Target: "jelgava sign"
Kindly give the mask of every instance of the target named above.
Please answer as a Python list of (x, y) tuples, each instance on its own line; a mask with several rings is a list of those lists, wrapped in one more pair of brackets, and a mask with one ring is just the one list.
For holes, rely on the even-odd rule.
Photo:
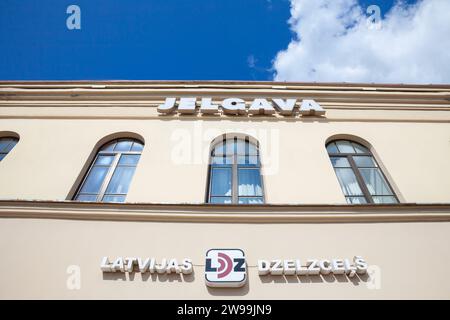
[(228, 115), (256, 115), (260, 114), (267, 115), (272, 115), (277, 113), (286, 116), (294, 115), (298, 113), (302, 116), (321, 116), (325, 114), (325, 110), (315, 101), (311, 99), (307, 99), (300, 101), (296, 99), (287, 99), (275, 98), (271, 99), (261, 98), (254, 98), (248, 105), (242, 98), (227, 98), (214, 104), (211, 97), (204, 97), (200, 99), (193, 97), (167, 97), (164, 103), (158, 106), (157, 111), (163, 114), (169, 114), (177, 112), (181, 114), (194, 114), (198, 112), (207, 115), (219, 115), (222, 113)]
[(179, 261), (175, 258), (169, 258), (171, 259), (164, 258), (158, 261), (156, 258), (147, 258), (125, 257), (118, 257), (110, 261), (108, 257), (103, 257), (101, 263), (101, 270), (104, 272), (133, 272), (138, 271), (142, 273), (151, 272), (149, 273), (169, 274), (174, 273), (191, 274), (193, 271), (192, 259), (186, 258)]

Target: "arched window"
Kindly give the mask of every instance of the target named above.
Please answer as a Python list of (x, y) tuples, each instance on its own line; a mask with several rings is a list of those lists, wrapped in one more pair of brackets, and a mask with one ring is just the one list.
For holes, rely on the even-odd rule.
[(0, 140), (0, 161), (12, 150), (17, 143), (19, 139), (15, 137), (1, 137)]
[(340, 184), (347, 201), (347, 203), (354, 204), (374, 203), (378, 204), (383, 203), (398, 203), (398, 200), (369, 149), (358, 143), (352, 141), (342, 140), (337, 140), (327, 144), (326, 148)]
[(119, 139), (110, 142), (102, 146), (99, 150), (91, 166), (75, 196), (74, 200), (83, 201), (114, 202), (124, 202), (126, 197), (131, 180), (143, 149), (143, 143), (134, 139)]
[(238, 204), (259, 204), (264, 203), (264, 196), (261, 175), (261, 166), (258, 145), (250, 142), (248, 137), (243, 139), (236, 137), (224, 137), (221, 141), (214, 145), (211, 153), (211, 157), (209, 175), (209, 183), (208, 202), (218, 204), (227, 204), (231, 203)]

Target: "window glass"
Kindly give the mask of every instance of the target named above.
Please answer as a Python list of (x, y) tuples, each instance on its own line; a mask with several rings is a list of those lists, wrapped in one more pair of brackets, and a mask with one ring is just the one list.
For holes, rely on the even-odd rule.
[(352, 169), (350, 168), (336, 168), (335, 171), (342, 189), (345, 195), (363, 195), (362, 191), (358, 183), (355, 175)]
[(140, 156), (141, 155), (137, 155), (131, 154), (133, 155), (123, 155), (121, 156), (119, 161), (119, 165), (131, 165), (136, 166), (139, 160)]
[(382, 175), (380, 170), (377, 168), (364, 168), (360, 170), (361, 174), (364, 180), (371, 195), (393, 195), (386, 181)]
[(361, 197), (346, 197), (347, 203), (352, 204), (366, 204), (367, 202), (364, 196), (359, 196)]
[(263, 201), (262, 197), (239, 197), (239, 199), (238, 203), (241, 204), (262, 204), (263, 202)]
[(231, 196), (231, 187), (232, 189), (231, 180), (231, 168), (214, 168), (212, 171), (212, 178), (211, 176), (212, 181), (211, 194), (213, 196)]
[(120, 139), (114, 149), (114, 151), (130, 151), (132, 145), (132, 141), (126, 140), (124, 140), (120, 141)]
[(210, 180), (210, 185), (208, 195), (208, 201), (211, 203), (264, 203), (259, 154), (257, 145), (251, 142), (247, 139), (240, 139), (232, 137), (228, 137), (229, 139), (220, 142), (215, 145), (211, 153)]
[(238, 196), (262, 196), (262, 190), (261, 183), (260, 174), (259, 170), (255, 169), (238, 169)]
[(326, 147), (329, 154), (331, 163), (335, 170), (336, 175), (347, 202), (351, 204), (380, 203), (398, 203), (397, 199), (386, 180), (369, 149), (355, 142), (342, 140), (329, 143)]
[(215, 196), (211, 197), (210, 203), (217, 204), (230, 204), (232, 200), (231, 201), (231, 197), (213, 197)]
[(131, 179), (134, 173), (135, 169), (134, 167), (126, 167), (118, 166), (115, 170), (110, 182), (108, 185), (106, 192), (108, 194), (120, 194), (127, 193)]
[(377, 166), (372, 156), (353, 156), (353, 159), (358, 167), (377, 167)]
[(125, 202), (125, 196), (119, 195), (105, 195), (102, 200), (104, 202)]
[(350, 167), (350, 164), (347, 158), (345, 157), (330, 157), (333, 167)]
[(352, 146), (353, 146), (357, 154), (358, 153), (370, 153), (370, 151), (368, 149), (361, 145), (354, 142), (352, 142)]
[(103, 182), (109, 169), (109, 167), (100, 167), (94, 166), (91, 170), (81, 190), (82, 193), (97, 193), (99, 192)]
[(74, 199), (80, 201), (124, 202), (133, 176), (141, 154), (143, 144), (136, 140), (128, 139), (122, 139), (109, 142), (100, 148), (98, 154)]
[(351, 143), (347, 141), (337, 141), (336, 144), (338, 149), (340, 153), (355, 153), (355, 151)]
[(13, 137), (3, 137), (5, 138), (0, 138), (0, 161), (4, 158), (5, 158), (8, 153), (12, 150), (17, 143), (18, 141), (18, 139)]
[(111, 165), (114, 159), (114, 155), (99, 155), (96, 160), (95, 163), (95, 165), (107, 166)]
[(327, 150), (329, 154), (334, 154), (339, 153), (339, 150), (337, 148), (335, 143), (334, 142), (327, 144)]

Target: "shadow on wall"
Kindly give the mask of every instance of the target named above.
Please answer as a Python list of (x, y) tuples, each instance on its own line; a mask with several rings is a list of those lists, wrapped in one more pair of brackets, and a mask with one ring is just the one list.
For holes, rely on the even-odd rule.
[(269, 275), (259, 276), (262, 283), (335, 283), (333, 282), (344, 283), (350, 282), (354, 285), (357, 286), (362, 282), (366, 283), (370, 281), (370, 278), (368, 274), (355, 274), (352, 278), (345, 275), (336, 275), (330, 274), (328, 275), (312, 275), (314, 276), (303, 275), (299, 276), (291, 275), (286, 276), (282, 275)]
[[(370, 281), (370, 278), (368, 274), (357, 274), (353, 277), (349, 277), (345, 275), (330, 275), (299, 276), (291, 275), (286, 276), (282, 275), (271, 275), (259, 276), (260, 280), (263, 284), (274, 283), (336, 283), (351, 283), (356, 286), (360, 285), (361, 282), (366, 283)], [(169, 274), (147, 273), (134, 272), (130, 273), (113, 273), (105, 272), (103, 275), (103, 280), (114, 281), (140, 281), (165, 282), (185, 282), (190, 283), (196, 280), (194, 273), (186, 275), (182, 274)], [(208, 293), (214, 296), (244, 296), (249, 293), (250, 285), (248, 280), (243, 287), (235, 288), (219, 288), (207, 287)], [(136, 277), (136, 274), (141, 275)]]
[[(124, 273), (120, 272), (116, 273), (107, 272), (103, 272), (103, 280), (107, 280), (118, 281), (118, 280), (125, 281), (139, 281), (139, 280), (143, 281), (162, 282), (194, 282), (195, 278), (194, 272), (190, 274), (168, 274), (148, 273), (150, 272), (144, 273), (136, 272)], [(136, 280), (136, 274), (140, 275)]]
[(249, 281), (246, 281), (245, 285), (241, 287), (231, 288), (230, 287), (224, 288), (219, 288), (207, 287), (208, 293), (214, 296), (244, 296), (248, 294), (249, 292), (250, 284), (249, 286)]

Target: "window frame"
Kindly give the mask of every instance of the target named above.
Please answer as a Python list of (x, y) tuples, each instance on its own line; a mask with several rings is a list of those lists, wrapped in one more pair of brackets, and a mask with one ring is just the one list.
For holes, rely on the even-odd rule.
[[(356, 180), (362, 192), (367, 204), (386, 205), (389, 203), (375, 203), (372, 197), (390, 196), (394, 197), (398, 203), (400, 203), (399, 199), (379, 164), (377, 160), (369, 148), (355, 141), (346, 139), (336, 139), (328, 142), (325, 147), (326, 147), (327, 153), (331, 163), (332, 157), (337, 157), (346, 158), (349, 163), (352, 170), (356, 178)], [(355, 156), (367, 156), (371, 158), (375, 164), (384, 180), (392, 193), (392, 195), (371, 195), (366, 183), (360, 171), (360, 169), (353, 158)], [(353, 144), (357, 144), (363, 147), (369, 152), (357, 153), (359, 152), (351, 153), (340, 153), (338, 147), (335, 148), (339, 151), (336, 153), (330, 153), (328, 150), (328, 146), (333, 143), (339, 142), (340, 141), (345, 141), (350, 143), (354, 149)], [(338, 179), (336, 169), (337, 168), (332, 165), (333, 171)], [(357, 196), (347, 196), (343, 191), (345, 199), (353, 197), (359, 197)], [(368, 167), (362, 167), (365, 168), (370, 168)]]
[[(0, 136), (0, 140), (5, 140), (9, 139), (12, 140), (11, 142), (4, 147), (4, 149), (0, 150), (0, 154), (5, 155), (0, 159), (0, 163), (3, 159), (5, 159), (7, 155), (11, 153), (11, 151), (15, 148), (18, 143), (20, 139), (17, 137), (8, 135), (6, 136)], [(14, 143), (14, 145), (6, 152), (2, 152), (2, 150), (6, 149), (12, 144), (10, 143)]]
[[(126, 201), (127, 193), (117, 193), (113, 194), (105, 193), (119, 164), (122, 155), (142, 155), (143, 149), (140, 151), (129, 151), (101, 150), (106, 146), (115, 143), (115, 147), (120, 141), (132, 141), (132, 146), (136, 142), (142, 145), (142, 148), (145, 146), (143, 142), (137, 139), (133, 138), (117, 138), (107, 142), (100, 146), (95, 155), (95, 156), (77, 189), (72, 199), (73, 201), (84, 202), (91, 202), (114, 203), (121, 203), (123, 202), (102, 201), (105, 196), (124, 196)], [(92, 201), (87, 201), (77, 200), (78, 196), (83, 195), (90, 195), (94, 196), (95, 194), (91, 193), (80, 193), (83, 187), (92, 170), (95, 166), (95, 164), (99, 156), (114, 156), (113, 161), (112, 161), (99, 189), (98, 195), (96, 194), (96, 199)], [(137, 168), (138, 162), (135, 166), (129, 165), (125, 165), (121, 164), (120, 166), (127, 167), (133, 167)], [(107, 167), (104, 164), (103, 167)]]
[[(265, 192), (264, 181), (262, 173), (262, 169), (259, 143), (256, 139), (255, 143), (249, 136), (240, 137), (236, 135), (228, 135), (223, 136), (221, 140), (217, 139), (212, 145), (211, 150), (209, 153), (208, 178), (207, 185), (207, 190), (205, 200), (206, 203), (216, 205), (220, 204), (223, 205), (260, 205), (265, 204)], [(262, 196), (239, 196), (239, 169), (243, 168), (249, 170), (259, 170), (260, 185), (262, 190)], [(211, 194), (213, 181), (212, 176), (213, 176), (212, 172), (214, 168), (231, 168), (231, 196), (216, 196)], [(236, 151), (238, 140), (242, 141), (251, 145), (255, 146), (257, 154), (256, 153), (258, 164), (255, 166), (245, 167), (245, 166), (238, 164), (238, 156), (251, 156), (248, 154), (241, 155)], [(212, 154), (218, 144), (223, 143), (226, 151), (226, 143), (229, 141), (233, 141), (234, 146), (232, 155), (224, 154), (223, 156), (232, 158), (231, 164), (225, 164), (221, 166), (215, 165), (213, 163), (213, 158), (217, 156)], [(249, 204), (239, 203), (239, 198), (248, 198), (261, 199), (263, 203), (253, 204)], [(211, 198), (231, 198), (231, 203), (215, 203), (211, 202)]]

